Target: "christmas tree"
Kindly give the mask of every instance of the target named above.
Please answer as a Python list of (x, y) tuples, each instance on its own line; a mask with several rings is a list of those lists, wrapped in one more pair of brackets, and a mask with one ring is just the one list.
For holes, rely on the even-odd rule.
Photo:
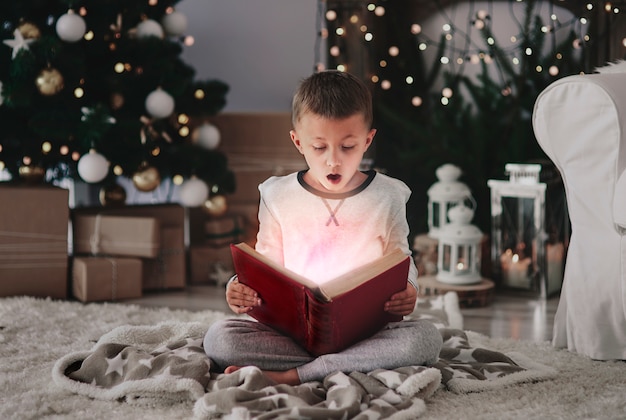
[(219, 80), (196, 81), (194, 69), (180, 59), (182, 48), (194, 39), (186, 34), (187, 18), (173, 8), (180, 0), (21, 0), (0, 3), (0, 150), (0, 169), (8, 170), (14, 179), (43, 177), (48, 182), (69, 178), (105, 186), (113, 184), (118, 176), (129, 177), (139, 191), (150, 191), (158, 187), (162, 179), (203, 181), (214, 193), (226, 193), (234, 191), (234, 176), (228, 169), (226, 156), (215, 148), (219, 142), (219, 131), (202, 119), (220, 112), (224, 105), (228, 86)]

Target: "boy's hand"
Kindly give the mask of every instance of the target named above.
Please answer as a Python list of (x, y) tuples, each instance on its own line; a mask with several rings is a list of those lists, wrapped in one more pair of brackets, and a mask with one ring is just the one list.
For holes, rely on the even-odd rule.
[(391, 296), (390, 300), (385, 303), (385, 310), (391, 313), (397, 315), (401, 315), (403, 316), (411, 314), (415, 308), (417, 297), (417, 290), (411, 284), (407, 284), (406, 289)]
[(251, 288), (241, 283), (236, 279), (229, 283), (226, 289), (226, 301), (233, 312), (240, 314), (246, 313), (253, 309), (253, 307), (261, 305), (261, 300), (258, 296), (257, 292)]

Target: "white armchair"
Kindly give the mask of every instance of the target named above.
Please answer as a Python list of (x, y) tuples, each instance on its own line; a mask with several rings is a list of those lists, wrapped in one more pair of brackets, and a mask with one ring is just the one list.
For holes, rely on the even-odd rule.
[(566, 262), (562, 291), (554, 323), (553, 346), (563, 347), (599, 360), (626, 359), (626, 230), (626, 73), (612, 73), (569, 76), (561, 79), (549, 86), (538, 96), (533, 113), (533, 126), (538, 143), (560, 171), (564, 183), (572, 229), (572, 235)]

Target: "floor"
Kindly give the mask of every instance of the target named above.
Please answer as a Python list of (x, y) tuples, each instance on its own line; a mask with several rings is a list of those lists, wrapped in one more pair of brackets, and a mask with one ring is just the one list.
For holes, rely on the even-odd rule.
[[(539, 342), (551, 340), (553, 320), (558, 304), (558, 296), (552, 297), (546, 300), (516, 295), (511, 292), (495, 294), (492, 301), (488, 306), (475, 308), (461, 308), (464, 320), (464, 329), (481, 333), (494, 338), (509, 338)], [(141, 299), (124, 301), (127, 303), (134, 303), (142, 306), (157, 307), (166, 307), (196, 311), (209, 309), (230, 312), (225, 300), (223, 288), (210, 285), (188, 286), (184, 291), (157, 292), (144, 294)]]

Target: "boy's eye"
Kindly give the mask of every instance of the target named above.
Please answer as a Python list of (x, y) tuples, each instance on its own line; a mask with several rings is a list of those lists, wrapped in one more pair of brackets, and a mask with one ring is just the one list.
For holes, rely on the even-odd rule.
[(317, 146), (313, 145), (312, 148), (317, 151), (324, 150), (325, 148), (325, 146)]
[(354, 148), (356, 146), (342, 146), (342, 149), (345, 150), (350, 150)]

